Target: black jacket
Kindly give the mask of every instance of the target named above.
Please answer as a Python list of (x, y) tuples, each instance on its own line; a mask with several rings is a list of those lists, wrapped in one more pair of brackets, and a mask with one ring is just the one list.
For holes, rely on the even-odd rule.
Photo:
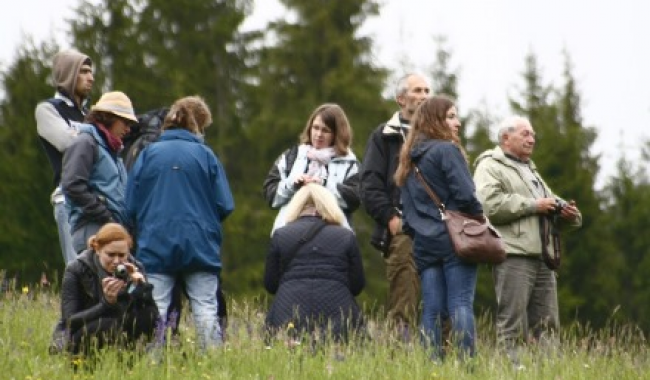
[(286, 328), (290, 321), (299, 329), (312, 329), (314, 320), (321, 322), (320, 327), (326, 327), (328, 321), (332, 323), (332, 332), (337, 336), (348, 326), (358, 327), (361, 323), (361, 312), (354, 298), (365, 287), (365, 277), (361, 257), (354, 234), (346, 228), (328, 224), (316, 234), (313, 239), (303, 245), (295, 253), (294, 250), (299, 240), (309, 229), (313, 223), (322, 223), (319, 217), (303, 217), (277, 230), (273, 237), (266, 261), (264, 284), (267, 291), (276, 295), (267, 316), (267, 325), (272, 328)]
[(388, 242), (383, 241), (387, 235), (388, 223), (393, 216), (399, 214), (400, 204), (400, 190), (396, 185), (393, 177), (397, 169), (399, 161), (399, 153), (409, 130), (400, 124), (398, 112), (386, 123), (381, 125), (373, 131), (367, 143), (360, 173), (360, 195), (361, 201), (368, 214), (376, 221), (376, 227), (371, 238), (373, 246), (378, 247)]
[[(66, 267), (63, 280), (61, 294), (61, 311), (64, 323), (73, 332), (82, 327), (89, 322), (102, 318), (123, 318), (129, 309), (135, 307), (156, 307), (152, 297), (152, 285), (147, 283), (139, 285), (132, 293), (123, 292), (118, 297), (118, 301), (114, 304), (109, 304), (104, 298), (102, 286), (102, 279), (106, 276), (105, 272), (99, 265), (95, 258), (96, 254), (93, 250), (86, 250), (81, 253), (76, 260), (72, 262)], [(142, 273), (145, 268), (131, 257), (131, 262), (137, 266)]]

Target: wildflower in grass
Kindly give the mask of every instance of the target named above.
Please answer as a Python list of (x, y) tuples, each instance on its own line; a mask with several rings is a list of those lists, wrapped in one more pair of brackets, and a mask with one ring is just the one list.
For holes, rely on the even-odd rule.
[(29, 287), (27, 286), (23, 286), (22, 289), (22, 293), (24, 294), (28, 294), (29, 292)]
[(83, 358), (81, 356), (77, 356), (73, 358), (72, 361), (73, 366), (77, 367), (81, 365), (83, 362)]

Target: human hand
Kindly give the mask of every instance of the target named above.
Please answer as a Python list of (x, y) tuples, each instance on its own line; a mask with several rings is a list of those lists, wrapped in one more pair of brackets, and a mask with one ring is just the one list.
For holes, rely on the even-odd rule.
[(315, 176), (310, 176), (306, 174), (301, 174), (294, 182), (294, 187), (297, 189), (304, 185), (311, 183), (322, 184), (323, 180), (319, 177)]
[(391, 236), (395, 236), (398, 232), (399, 233), (402, 228), (402, 221), (400, 216), (396, 215), (390, 219), (390, 220), (388, 224), (389, 231), (391, 234)]
[(102, 280), (102, 288), (104, 295), (104, 297), (109, 304), (115, 304), (117, 301), (117, 297), (120, 291), (126, 286), (126, 282), (123, 281), (114, 277), (107, 277)]
[(556, 199), (554, 198), (538, 198), (540, 199), (536, 199), (536, 209), (537, 213), (544, 214), (549, 214), (555, 211), (557, 206), (556, 203)]
[(127, 269), (130, 278), (132, 282), (137, 283), (141, 283), (145, 282), (144, 276), (133, 263), (123, 263), (123, 264)]
[(322, 185), (324, 181), (323, 179), (317, 176), (307, 176), (306, 183), (314, 183), (320, 185)]
[(293, 184), (295, 190), (296, 189), (297, 190), (298, 189), (304, 185), (307, 184), (310, 177), (308, 175), (304, 174), (303, 174), (296, 178)]
[(572, 200), (568, 202), (566, 206), (562, 208), (560, 215), (562, 218), (571, 221), (575, 220), (578, 216), (579, 212), (575, 202), (576, 201)]

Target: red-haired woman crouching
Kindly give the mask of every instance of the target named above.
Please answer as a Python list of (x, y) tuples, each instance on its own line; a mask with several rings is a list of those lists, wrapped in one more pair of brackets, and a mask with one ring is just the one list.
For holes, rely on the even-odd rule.
[(107, 223), (94, 235), (89, 239), (88, 248), (66, 267), (62, 286), (61, 297), (62, 319), (66, 326), (67, 340), (66, 349), (72, 353), (89, 353), (91, 349), (113, 344), (130, 347), (139, 339), (147, 340), (152, 338), (158, 316), (158, 310), (152, 297), (152, 285), (147, 283), (140, 264), (129, 254), (134, 241), (124, 227), (116, 223)]

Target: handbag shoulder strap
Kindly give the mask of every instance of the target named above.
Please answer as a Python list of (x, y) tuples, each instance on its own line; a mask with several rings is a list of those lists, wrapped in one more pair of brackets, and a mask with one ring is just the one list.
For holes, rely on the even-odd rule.
[(324, 228), (327, 224), (322, 220), (314, 221), (301, 237), (296, 245), (292, 250), (286, 262), (286, 268), (288, 268), (293, 260), (297, 254), (298, 250), (305, 244), (314, 238), (319, 231)]
[(445, 210), (445, 205), (441, 202), (439, 198), (436, 194), (431, 188), (426, 181), (422, 175), (418, 167), (414, 165), (415, 174), (417, 178), (422, 184), (425, 190), (429, 196), (440, 210), (441, 214), (444, 214)]

